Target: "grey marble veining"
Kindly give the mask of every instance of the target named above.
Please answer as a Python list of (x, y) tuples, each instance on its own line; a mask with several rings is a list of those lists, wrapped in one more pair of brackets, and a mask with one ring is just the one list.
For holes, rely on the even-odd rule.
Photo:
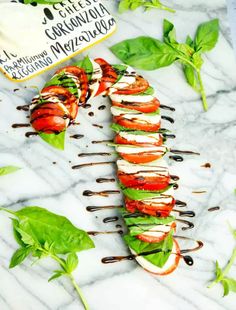
[[(92, 310), (109, 310), (134, 309), (138, 310), (162, 308), (168, 310), (212, 310), (235, 309), (236, 301), (235, 293), (222, 299), (222, 289), (219, 284), (210, 290), (206, 288), (207, 284), (213, 277), (214, 263), (217, 258), (222, 267), (227, 261), (235, 244), (227, 228), (227, 220), (236, 228), (235, 196), (234, 191), (236, 184), (236, 67), (227, 20), (225, 1), (191, 1), (167, 1), (177, 11), (175, 15), (157, 10), (144, 13), (140, 10), (118, 15), (114, 1), (104, 1), (117, 19), (118, 29), (115, 35), (88, 51), (90, 57), (103, 57), (113, 63), (119, 61), (109, 52), (108, 47), (120, 40), (146, 34), (161, 38), (163, 18), (167, 18), (175, 23), (179, 40), (184, 40), (187, 34), (193, 35), (198, 24), (211, 18), (219, 17), (221, 26), (220, 39), (215, 49), (204, 56), (203, 77), (208, 97), (209, 111), (204, 114), (198, 95), (185, 83), (181, 67), (175, 65), (155, 71), (141, 72), (157, 89), (158, 97), (163, 104), (175, 106), (176, 110), (174, 114), (175, 124), (171, 125), (163, 120), (163, 125), (170, 128), (177, 136), (175, 140), (170, 142), (174, 148), (195, 150), (201, 153), (200, 157), (185, 157), (185, 161), (181, 163), (169, 162), (171, 171), (180, 176), (179, 188), (176, 192), (176, 197), (187, 202), (189, 210), (195, 210), (194, 229), (183, 234), (204, 241), (204, 248), (193, 255), (195, 263), (191, 268), (182, 262), (176, 272), (166, 277), (156, 277), (147, 273), (134, 262), (124, 262), (108, 265), (101, 264), (100, 259), (105, 256), (129, 253), (120, 235), (95, 236), (96, 249), (79, 254), (80, 263), (75, 275), (78, 282), (81, 286)], [(30, 81), (18, 84), (13, 83), (0, 76), (0, 165), (14, 164), (23, 168), (20, 172), (0, 178), (0, 204), (16, 209), (25, 205), (39, 205), (59, 214), (65, 215), (77, 225), (86, 230), (113, 230), (116, 224), (121, 222), (104, 224), (102, 220), (106, 216), (118, 214), (116, 210), (88, 213), (85, 206), (92, 205), (120, 204), (122, 199), (121, 195), (113, 195), (108, 198), (100, 197), (85, 197), (81, 194), (87, 189), (98, 191), (106, 189), (117, 189), (116, 183), (96, 184), (96, 177), (115, 177), (115, 166), (110, 166), (72, 170), (71, 165), (82, 163), (91, 160), (76, 156), (80, 152), (111, 151), (110, 147), (100, 144), (91, 144), (92, 140), (112, 139), (112, 133), (109, 127), (111, 120), (108, 99), (102, 98), (91, 101), (94, 117), (87, 116), (90, 110), (80, 108), (78, 120), (81, 124), (68, 129), (66, 150), (62, 152), (55, 150), (36, 137), (25, 138), (26, 128), (15, 129), (11, 128), (12, 123), (26, 122), (27, 113), (16, 110), (16, 106), (28, 103), (36, 91), (32, 86), (42, 87), (54, 70), (52, 70)], [(6, 215), (0, 214), (0, 310), (72, 310), (83, 309), (69, 282), (65, 279), (49, 283), (47, 281), (55, 265), (51, 260), (46, 259), (31, 267), (30, 260), (12, 270), (8, 269), (9, 260), (17, 246), (11, 232), (11, 224)], [(84, 138), (77, 140), (68, 137), (74, 133), (83, 134)], [(209, 213), (207, 208), (220, 205), (222, 210)], [(210, 161), (212, 168), (207, 169), (200, 166)], [(102, 111), (97, 110), (100, 104), (105, 104), (107, 108)], [(94, 127), (94, 123), (103, 125), (102, 129)], [(105, 159), (97, 156), (94, 160), (102, 161)], [(195, 194), (194, 191), (207, 191), (202, 194)], [(236, 269), (233, 265), (232, 276), (236, 274)], [(112, 154), (107, 160), (115, 159)], [(181, 243), (184, 248), (189, 244)]]

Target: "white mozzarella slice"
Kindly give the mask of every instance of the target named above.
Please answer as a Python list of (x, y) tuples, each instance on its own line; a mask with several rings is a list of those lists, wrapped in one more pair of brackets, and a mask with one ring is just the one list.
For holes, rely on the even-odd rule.
[(120, 136), (128, 141), (134, 141), (138, 143), (151, 143), (149, 144), (155, 143), (161, 140), (162, 139), (162, 135), (159, 133), (153, 133), (142, 135), (133, 134), (125, 131), (118, 132)]
[(157, 194), (157, 196), (153, 198), (147, 199), (143, 199), (142, 202), (147, 205), (154, 205), (152, 206), (165, 205), (165, 204), (167, 205), (173, 202), (174, 191), (172, 187), (160, 194)]
[(165, 225), (157, 225), (152, 228), (148, 231), (145, 232), (141, 234), (143, 236), (158, 237), (156, 238), (161, 237), (165, 234), (169, 233), (171, 229), (171, 226), (173, 222), (170, 223)]
[(30, 106), (30, 110), (33, 110), (39, 103), (39, 99), (46, 100), (49, 102), (56, 103), (64, 110), (66, 114), (69, 114), (69, 112), (65, 105), (63, 103), (56, 95), (52, 95), (52, 93), (43, 93), (43, 94), (35, 96), (32, 100), (32, 104)]
[(155, 171), (163, 175), (169, 176), (168, 167), (168, 166), (165, 160), (164, 159), (160, 159), (147, 164), (137, 164), (129, 163), (129, 162), (122, 159), (119, 159), (117, 162), (118, 170), (121, 172), (129, 174), (136, 174), (140, 173), (144, 176), (155, 176), (158, 174)]
[[(157, 274), (163, 274), (167, 271), (174, 265), (176, 264), (176, 253), (178, 253), (178, 251), (176, 243), (174, 242), (172, 251), (167, 261), (163, 267), (161, 268), (157, 266), (156, 266), (147, 260), (142, 256), (138, 256), (136, 257), (136, 261), (146, 270), (152, 273)], [(137, 254), (131, 247), (130, 249), (131, 253), (135, 255)]]
[(118, 103), (125, 102), (133, 102), (144, 103), (152, 101), (155, 97), (154, 97), (151, 95), (126, 95), (112, 94), (111, 96), (110, 94), (110, 99), (115, 102), (120, 102)]
[(129, 154), (133, 154), (147, 152), (154, 153), (158, 153), (162, 154), (166, 152), (167, 148), (167, 147), (163, 145), (164, 146), (155, 146), (137, 147), (121, 145), (117, 145), (116, 147), (116, 151), (119, 153)]
[(100, 65), (94, 61), (95, 60), (90, 59), (91, 62), (93, 67), (93, 72), (91, 78), (92, 84), (89, 84), (89, 88), (91, 93), (90, 98), (94, 97), (96, 94), (99, 88), (101, 80), (103, 73)]
[(136, 81), (136, 78), (137, 74), (135, 73), (136, 74), (132, 73), (135, 72), (133, 68), (129, 66), (128, 65), (125, 74), (121, 77), (119, 81), (118, 81), (109, 89), (108, 93), (109, 95), (116, 91), (118, 90), (116, 89), (122, 89), (127, 87), (132, 84)]

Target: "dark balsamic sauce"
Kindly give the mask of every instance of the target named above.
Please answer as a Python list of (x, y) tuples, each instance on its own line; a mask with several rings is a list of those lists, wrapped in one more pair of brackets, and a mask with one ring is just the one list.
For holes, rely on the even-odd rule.
[(195, 212), (193, 211), (182, 211), (174, 209), (172, 210), (180, 214), (178, 215), (181, 217), (195, 217)]
[(122, 225), (118, 224), (114, 227), (118, 228), (122, 228)]
[(161, 116), (161, 118), (168, 121), (173, 124), (175, 122), (173, 118), (168, 116)]
[(84, 104), (82, 107), (82, 108), (87, 109), (91, 108), (91, 105), (89, 104)]
[(176, 221), (177, 221), (184, 224), (184, 225), (186, 225), (181, 228), (183, 231), (188, 230), (194, 228), (194, 224), (192, 222), (185, 220), (180, 219), (176, 219)]
[(118, 230), (116, 231), (106, 231), (102, 232), (96, 231), (88, 231), (87, 234), (89, 235), (96, 236), (101, 234), (105, 235), (103, 234), (118, 234), (122, 235), (124, 232), (122, 230)]
[(178, 162), (182, 162), (184, 160), (182, 156), (176, 155), (172, 155), (168, 157), (173, 160)]
[(75, 135), (71, 135), (70, 138), (76, 139), (80, 139), (84, 137), (84, 135), (80, 134), (73, 134)]
[(202, 194), (208, 192), (204, 190), (202, 191), (192, 191), (193, 194)]
[(78, 165), (72, 166), (72, 169), (79, 169), (81, 168), (94, 166), (99, 165), (113, 164), (117, 163), (114, 161), (110, 161), (112, 162), (104, 162), (88, 163)]
[(174, 112), (176, 110), (174, 109), (176, 108), (165, 105), (162, 104), (161, 103), (160, 108)]
[(83, 196), (88, 196), (86, 197), (94, 196), (99, 195), (97, 196), (110, 197), (108, 196), (114, 194), (118, 194), (121, 192), (118, 190), (106, 190), (98, 192), (90, 191), (91, 190), (86, 190), (83, 192)]
[(20, 123), (18, 124), (12, 124), (12, 128), (19, 128), (30, 127), (30, 124), (28, 123), (21, 123), (23, 124)]
[(78, 157), (82, 157), (97, 156), (108, 156), (112, 155), (111, 153), (103, 152), (96, 152), (92, 153), (82, 153), (78, 154)]
[(175, 181), (179, 181), (180, 178), (178, 176), (174, 175), (170, 175), (171, 179)]
[(218, 206), (214, 207), (208, 208), (208, 211), (211, 212), (217, 211), (220, 210), (220, 206)]
[(87, 206), (86, 209), (88, 212), (94, 212), (106, 209), (110, 209), (123, 208), (123, 206), (121, 205), (110, 205), (106, 206)]
[(211, 164), (210, 163), (206, 163), (203, 165), (200, 166), (206, 168), (211, 168)]
[(181, 150), (170, 149), (170, 152), (176, 154), (192, 155), (200, 155), (200, 153), (191, 151), (187, 151)]
[(94, 115), (94, 111), (93, 113), (92, 111), (87, 114), (91, 117), (95, 116)]
[(29, 111), (29, 105), (24, 105), (20, 106), (17, 106), (16, 109), (22, 111), (27, 111), (25, 112)]
[(96, 124), (92, 124), (92, 126), (97, 127), (102, 129), (104, 127), (102, 125)]
[(32, 136), (37, 136), (40, 134), (37, 132), (27, 132), (26, 131), (25, 136), (28, 138)]
[(105, 143), (114, 142), (111, 140), (101, 140), (99, 141), (92, 141), (92, 144), (96, 144)]
[(102, 110), (106, 109), (106, 106), (104, 105), (102, 105), (98, 107), (98, 110)]
[(117, 216), (113, 216), (111, 217), (107, 217), (103, 219), (103, 222), (106, 223), (115, 222), (119, 220), (119, 217)]
[(98, 183), (106, 183), (115, 182), (115, 179), (113, 178), (97, 178), (96, 181)]
[(177, 137), (173, 134), (170, 134), (162, 133), (163, 137), (166, 138), (174, 139)]
[(179, 200), (175, 200), (175, 205), (181, 207), (186, 207), (187, 205), (187, 203)]

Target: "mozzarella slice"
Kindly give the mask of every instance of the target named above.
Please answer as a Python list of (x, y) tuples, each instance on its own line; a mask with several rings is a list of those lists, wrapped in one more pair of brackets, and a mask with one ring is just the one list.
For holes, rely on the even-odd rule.
[(147, 199), (143, 199), (142, 201), (144, 204), (156, 207), (166, 205), (171, 204), (173, 200), (174, 191), (173, 188), (169, 188), (169, 189), (160, 194), (157, 194), (157, 196), (153, 198)]
[(120, 80), (118, 81), (109, 89), (108, 93), (109, 95), (116, 91), (118, 90), (116, 89), (122, 89), (127, 87), (132, 84), (136, 81), (136, 78), (137, 74), (132, 67), (128, 66), (127, 67), (126, 71), (120, 79)]
[(167, 147), (163, 145), (164, 146), (152, 146), (140, 147), (128, 146), (122, 145), (118, 145), (117, 147), (116, 145), (116, 150), (118, 153), (131, 154), (141, 153), (145, 152), (156, 153), (163, 154), (167, 151)]
[[(178, 249), (176, 243), (174, 242), (172, 251), (167, 261), (163, 267), (161, 268), (157, 266), (156, 266), (150, 262), (143, 256), (138, 256), (135, 258), (138, 263), (146, 270), (152, 273), (157, 274), (163, 274), (169, 270), (167, 269), (169, 269), (176, 264), (176, 253), (178, 253)], [(135, 255), (137, 255), (137, 254), (131, 247), (130, 249), (131, 253)]]
[(91, 62), (93, 67), (93, 72), (91, 78), (91, 83), (89, 85), (90, 93), (91, 91), (90, 98), (91, 98), (95, 96), (99, 88), (101, 80), (103, 73), (100, 65), (94, 61), (95, 60), (90, 59)]
[(143, 177), (148, 176), (157, 176), (157, 173), (168, 176), (169, 174), (168, 170), (168, 166), (165, 160), (161, 159), (152, 162), (147, 164), (133, 164), (128, 162), (128, 161), (121, 159), (120, 158), (117, 162), (118, 170), (121, 172), (129, 174), (136, 174), (141, 173)]
[(173, 222), (171, 222), (165, 225), (157, 225), (152, 228), (148, 231), (145, 232), (140, 235), (144, 236), (157, 237), (161, 237), (165, 234), (169, 233), (171, 229), (171, 226)]
[(120, 108), (116, 107), (111, 107), (111, 111), (112, 115), (117, 116), (123, 115), (121, 116), (125, 119), (131, 120), (135, 120), (135, 122), (142, 123), (156, 124), (160, 123), (161, 119), (161, 116), (158, 114), (151, 114), (138, 112), (131, 111), (133, 110), (128, 111), (128, 109), (126, 110), (125, 111)]
[(158, 141), (162, 140), (162, 135), (159, 133), (153, 133), (142, 135), (133, 134), (128, 132), (122, 131), (118, 133), (120, 136), (128, 141), (134, 141), (138, 143), (145, 143), (149, 144), (160, 142)]
[(155, 97), (154, 97), (151, 95), (126, 95), (112, 94), (111, 96), (110, 94), (110, 99), (115, 102), (120, 102), (118, 103), (125, 102), (133, 102), (144, 103), (152, 101)]

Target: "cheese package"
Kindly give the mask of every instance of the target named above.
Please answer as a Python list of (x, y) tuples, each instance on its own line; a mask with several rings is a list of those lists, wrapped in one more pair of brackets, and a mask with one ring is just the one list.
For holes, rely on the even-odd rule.
[(100, 0), (68, 0), (52, 5), (27, 5), (15, 2), (0, 2), (0, 9), (1, 14), (0, 25), (0, 69), (6, 77), (14, 81), (23, 81), (32, 77), (72, 57), (104, 39), (112, 34), (116, 28), (116, 24), (114, 19)]

